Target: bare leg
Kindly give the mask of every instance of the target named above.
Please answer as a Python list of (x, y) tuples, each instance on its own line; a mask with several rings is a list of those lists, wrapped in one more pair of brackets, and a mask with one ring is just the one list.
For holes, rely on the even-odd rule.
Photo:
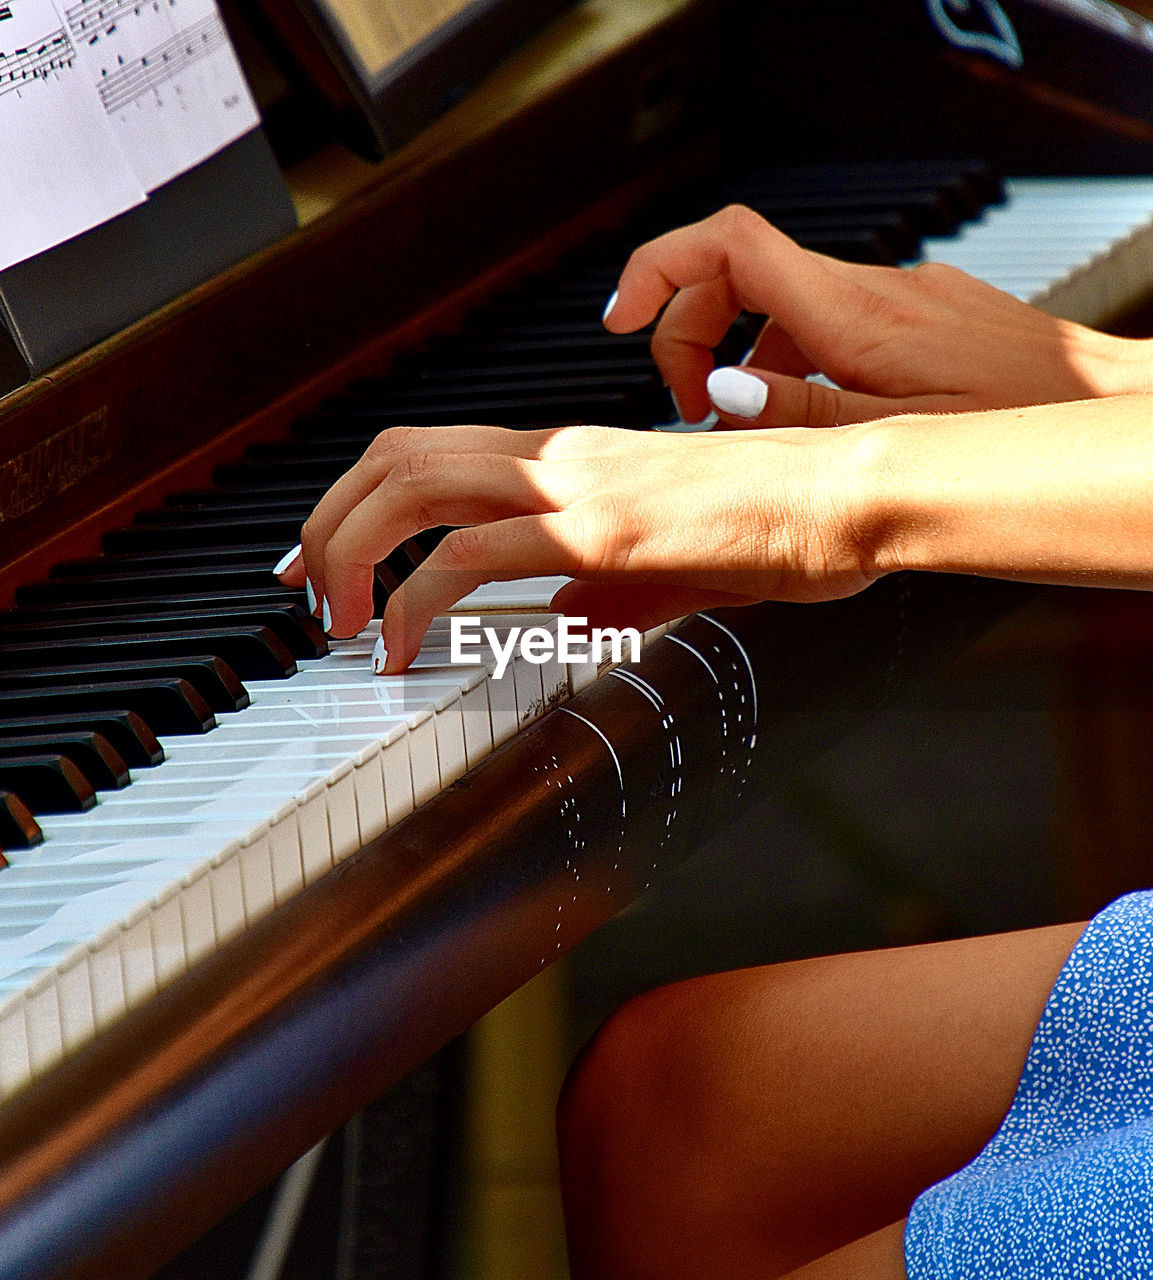
[[(895, 1224), (921, 1190), (969, 1161), (992, 1135), (1012, 1100), (1031, 1038), (1053, 982), (1084, 926), (1067, 925), (1027, 932), (796, 962), (689, 980), (642, 996), (612, 1017), (576, 1065), (562, 1097), (559, 1118), (562, 1177), (574, 1280), (674, 1280), (678, 1277), (770, 1280), (812, 1262), (796, 1279), (902, 1277)], [(887, 1226), (889, 1234), (856, 1244), (840, 1260), (834, 1252)]]

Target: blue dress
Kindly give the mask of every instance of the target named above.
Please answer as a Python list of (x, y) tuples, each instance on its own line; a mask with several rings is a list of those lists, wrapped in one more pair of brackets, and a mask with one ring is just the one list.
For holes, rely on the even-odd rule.
[(1149, 1280), (1153, 1277), (1153, 892), (1132, 894), (1115, 902), (1092, 921), (1063, 968), (1044, 1009), (1011, 1110), (990, 1143), (968, 1166), (925, 1192), (912, 1207), (904, 1240), (909, 1280)]

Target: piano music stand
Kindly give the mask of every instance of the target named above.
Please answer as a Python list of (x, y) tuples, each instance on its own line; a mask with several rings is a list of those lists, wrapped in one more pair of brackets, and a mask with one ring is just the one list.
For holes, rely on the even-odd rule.
[(0, 272), (0, 395), (34, 376), (126, 326), (296, 228), (295, 211), (279, 169), (262, 131), (257, 127), (188, 172), (155, 190), (146, 202), (77, 237)]

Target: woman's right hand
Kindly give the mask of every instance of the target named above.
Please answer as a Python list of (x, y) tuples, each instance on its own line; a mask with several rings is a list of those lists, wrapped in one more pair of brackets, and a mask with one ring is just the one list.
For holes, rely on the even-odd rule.
[[(899, 414), (944, 413), (1080, 400), (1098, 396), (1153, 390), (1153, 350), (1147, 342), (1116, 338), (1048, 315), (953, 268), (936, 263), (908, 269), (848, 264), (802, 248), (748, 208), (733, 205), (702, 221), (671, 232), (638, 248), (629, 259), (604, 322), (613, 333), (643, 328), (663, 310), (652, 341), (653, 353), (686, 421), (698, 421), (714, 408), (729, 425), (744, 427), (842, 425)], [(744, 367), (713, 374), (713, 351), (742, 309), (770, 317)], [(839, 385), (836, 389), (805, 379), (820, 372)]]

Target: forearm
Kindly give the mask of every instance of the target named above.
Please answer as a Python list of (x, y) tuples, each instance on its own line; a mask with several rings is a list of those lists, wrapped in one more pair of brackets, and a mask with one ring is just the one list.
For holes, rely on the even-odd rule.
[(1132, 395), (1106, 399), (941, 417), (894, 418), (856, 428), (856, 463), (865, 479), (860, 531), (879, 573), (907, 569), (973, 573), (1041, 582), (1150, 589), (1153, 585), (1153, 395)]

